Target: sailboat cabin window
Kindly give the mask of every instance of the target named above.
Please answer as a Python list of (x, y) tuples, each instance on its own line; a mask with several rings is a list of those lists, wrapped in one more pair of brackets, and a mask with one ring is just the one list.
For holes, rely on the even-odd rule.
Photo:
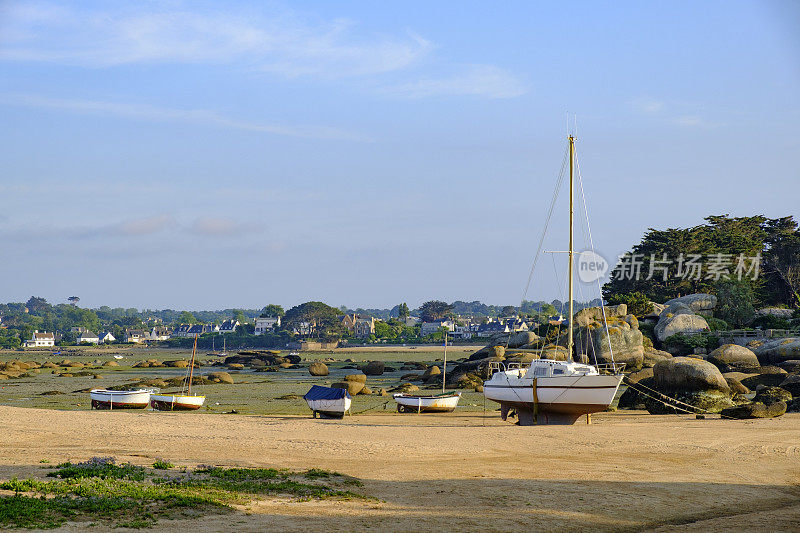
[(547, 367), (535, 367), (534, 370), (534, 375), (537, 376), (546, 376), (548, 372), (547, 373), (548, 369)]
[(559, 374), (564, 374), (564, 370), (560, 368), (555, 368), (553, 371), (553, 373), (554, 375)]

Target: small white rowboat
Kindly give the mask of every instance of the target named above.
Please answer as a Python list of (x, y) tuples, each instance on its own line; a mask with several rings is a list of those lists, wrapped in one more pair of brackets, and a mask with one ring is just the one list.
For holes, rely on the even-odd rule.
[(461, 396), (461, 392), (455, 392), (436, 395), (414, 395), (402, 393), (397, 393), (392, 396), (397, 404), (397, 409), (399, 413), (408, 412), (414, 412), (418, 413), (425, 412), (450, 412), (454, 411)]
[(151, 391), (146, 389), (141, 389), (130, 391), (124, 391), (100, 389), (94, 389), (90, 391), (91, 403), (91, 407), (95, 409), (144, 409), (150, 404)]
[(162, 411), (176, 411), (197, 410), (204, 404), (205, 396), (187, 395), (163, 395), (151, 394), (150, 399), (151, 406), (155, 409)]

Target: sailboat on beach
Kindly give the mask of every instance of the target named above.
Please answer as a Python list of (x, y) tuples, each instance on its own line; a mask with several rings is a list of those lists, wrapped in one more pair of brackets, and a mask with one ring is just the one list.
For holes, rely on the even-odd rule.
[(166, 411), (176, 411), (197, 410), (204, 404), (205, 396), (195, 395), (191, 395), (191, 390), (197, 345), (198, 336), (195, 337), (191, 360), (188, 369), (186, 382), (186, 394), (150, 394), (150, 401), (151, 405), (155, 410)]
[[(574, 241), (574, 173), (575, 153), (574, 136), (568, 135), (569, 170), (569, 247), (568, 280), (569, 304), (567, 347), (567, 360), (535, 359), (527, 367), (519, 363), (491, 362), (490, 367), (491, 378), (484, 382), (484, 397), (501, 405), (501, 417), (505, 420), (512, 409), (516, 411), (520, 425), (545, 424), (574, 424), (580, 416), (606, 410), (613, 400), (623, 378), (624, 364), (586, 364), (572, 361), (574, 343), (573, 334), (574, 300), (573, 291)], [(607, 330), (604, 309), (601, 304), (605, 326)]]
[(442, 381), (442, 394), (428, 395), (401, 393), (394, 394), (393, 397), (397, 405), (398, 412), (414, 412), (418, 413), (425, 412), (452, 412), (456, 408), (461, 396), (461, 392), (446, 392), (447, 349), (447, 340), (448, 334), (446, 330), (444, 333), (444, 347)]
[(215, 351), (214, 338), (213, 336), (212, 339), (212, 351), (207, 353), (206, 356), (211, 356), (226, 357), (228, 354), (226, 350), (226, 340), (224, 336), (223, 337), (223, 348), (222, 352), (219, 352)]

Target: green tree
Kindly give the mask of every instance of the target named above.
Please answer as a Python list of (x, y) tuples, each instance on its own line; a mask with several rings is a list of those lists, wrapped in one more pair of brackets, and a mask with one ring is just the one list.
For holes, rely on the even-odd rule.
[(74, 306), (77, 306), (77, 304), (80, 300), (80, 298), (76, 296), (70, 296), (68, 299), (69, 303)]
[(514, 306), (506, 305), (508, 306), (504, 306), (501, 310), (501, 316), (506, 317), (508, 317), (513, 316), (517, 314), (517, 310)]
[(233, 315), (233, 320), (237, 320), (240, 324), (244, 324), (247, 320), (247, 318), (244, 313), (241, 309), (235, 309)]
[(282, 306), (277, 304), (269, 304), (263, 308), (260, 317), (282, 317), (286, 314)]
[(421, 319), (426, 322), (431, 322), (437, 320), (446, 318), (452, 315), (453, 306), (442, 301), (434, 300), (423, 303), (420, 309)]
[(399, 304), (398, 309), (398, 317), (402, 319), (406, 318), (410, 315), (410, 311), (408, 306), (406, 302)]
[(304, 329), (308, 329), (308, 335), (315, 337), (335, 338), (341, 336), (343, 327), (339, 319), (340, 311), (337, 309), (321, 302), (315, 301), (310, 301), (291, 308), (285, 314), (282, 326), (284, 329), (291, 330), (295, 329), (304, 333)]
[(199, 323), (195, 316), (191, 312), (187, 311), (181, 311), (179, 318), (179, 322), (182, 324), (194, 324)]
[(652, 303), (647, 296), (640, 292), (633, 292), (635, 293), (621, 294), (613, 294), (609, 296), (608, 301), (609, 305), (626, 304), (628, 313), (636, 316), (640, 318), (650, 314), (653, 309)]
[(715, 310), (717, 317), (736, 327), (741, 327), (750, 323), (753, 319), (755, 315), (753, 291), (747, 282), (741, 281), (734, 279), (728, 280), (720, 280), (715, 286), (715, 290), (718, 300), (717, 306)]

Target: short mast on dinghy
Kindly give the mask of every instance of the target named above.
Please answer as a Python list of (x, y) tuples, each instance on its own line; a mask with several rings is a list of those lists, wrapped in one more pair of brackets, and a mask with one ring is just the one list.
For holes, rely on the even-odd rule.
[(188, 383), (188, 388), (187, 395), (191, 395), (191, 387), (193, 379), (193, 371), (197, 346), (198, 335), (195, 335), (194, 343), (190, 365)]
[(446, 371), (447, 371), (446, 367), (447, 363), (447, 344), (448, 332), (446, 329), (444, 332), (444, 349), (443, 360), (442, 383), (442, 393), (445, 393)]

